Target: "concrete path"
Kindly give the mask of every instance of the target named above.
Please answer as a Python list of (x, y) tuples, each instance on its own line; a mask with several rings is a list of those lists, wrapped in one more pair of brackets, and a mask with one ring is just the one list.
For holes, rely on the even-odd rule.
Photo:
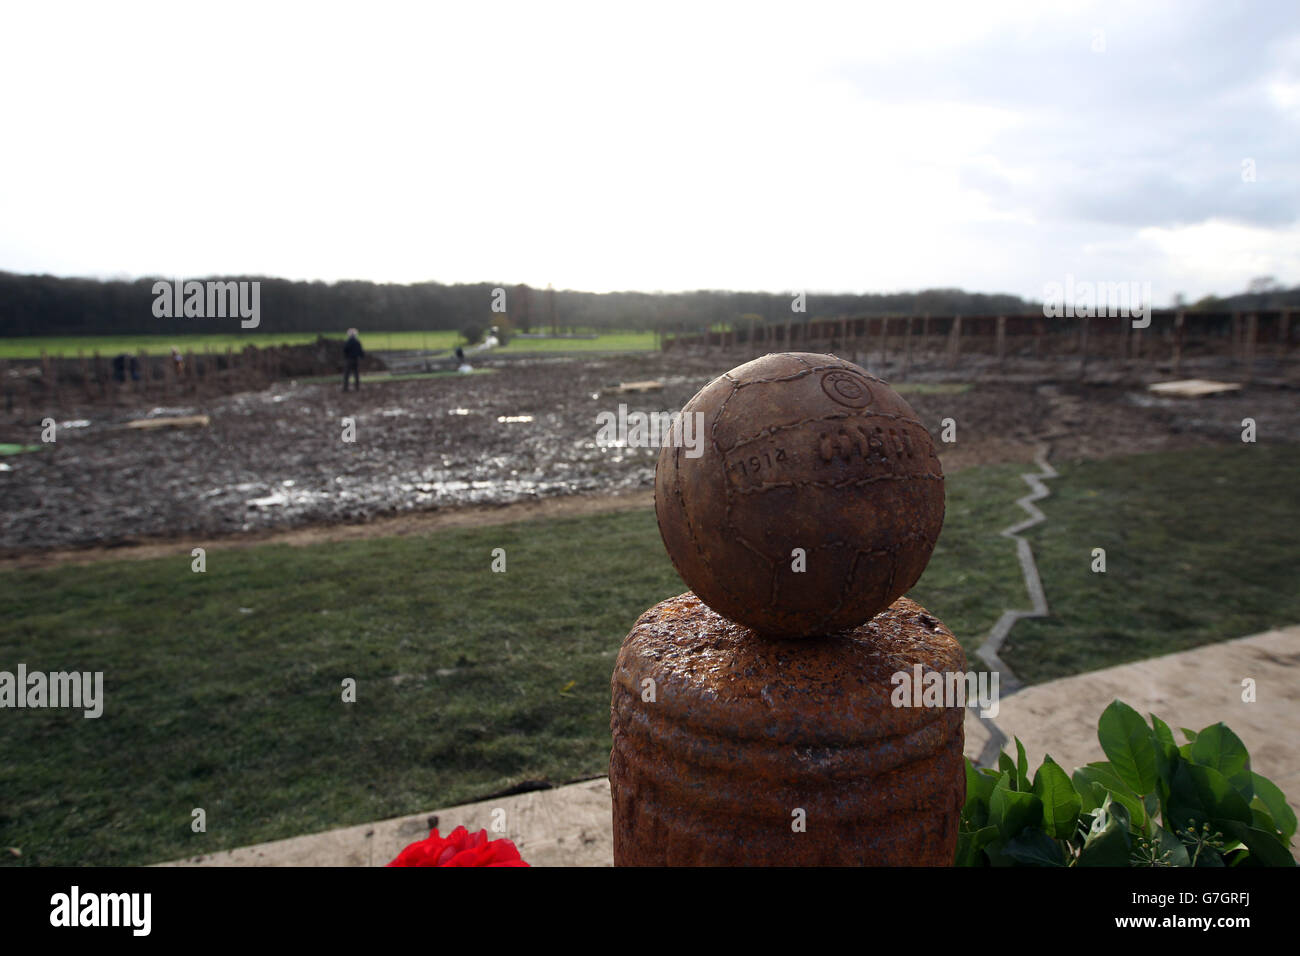
[[(1096, 740), (1097, 719), (1112, 699), (1121, 699), (1145, 715), (1154, 712), (1171, 726), (1181, 744), (1180, 726), (1198, 730), (1221, 719), (1240, 736), (1250, 751), (1253, 769), (1273, 779), (1300, 812), (1300, 631), (1299, 625), (1219, 644), (1032, 686), (1002, 699), (996, 725), (1008, 738), (1020, 737), (1035, 768), (1046, 751), (1067, 770), (1104, 757)], [(393, 859), (404, 846), (426, 836), (433, 824), (444, 834), (460, 825), (513, 839), (525, 860), (537, 866), (612, 866), (611, 800), (608, 780), (601, 778), (550, 790), (539, 791), (242, 848), (161, 865), (244, 866), (380, 866)], [(976, 760), (991, 735), (979, 718), (967, 711), (965, 753)], [(1242, 679), (1254, 678), (1256, 702), (1242, 702)], [(501, 820), (505, 833), (493, 832), (494, 820)]]
[[(1047, 460), (1047, 448), (1043, 446), (1036, 451), (1035, 462), (1041, 470), (1037, 473), (1022, 473), (1021, 477), (1029, 486), (1032, 491), (1015, 502), (1029, 517), (1001, 531), (1000, 535), (1016, 542), (1018, 559), (1032, 607), (1028, 609), (1006, 609), (995, 623), (976, 653), (990, 671), (998, 671), (1001, 693), (1012, 694), (1023, 686), (1012, 670), (999, 656), (999, 652), (1012, 627), (1021, 619), (1048, 617), (1049, 609), (1031, 546), (1021, 533), (1045, 521), (1046, 517), (1034, 503), (1050, 495), (1042, 480), (1055, 478), (1059, 475)], [(989, 743), (999, 745), (1003, 742), (995, 735)], [(996, 749), (990, 752), (995, 761)]]
[[(1290, 803), (1300, 814), (1300, 624), (1226, 642), (1031, 686), (1003, 699), (995, 724), (1006, 735), (1008, 752), (1014, 754), (1014, 736), (1024, 742), (1031, 767), (1037, 767), (1046, 751), (1067, 770), (1105, 758), (1097, 739), (1097, 721), (1105, 707), (1114, 699), (1121, 699), (1147, 718), (1152, 712), (1170, 726), (1179, 745), (1186, 741), (1178, 728), (1197, 730), (1221, 720), (1241, 738), (1251, 755), (1252, 769), (1272, 779), (1288, 797)], [(974, 740), (986, 739), (989, 731), (968, 711), (966, 753), (972, 756)], [(1243, 679), (1255, 680), (1255, 701), (1243, 702)]]

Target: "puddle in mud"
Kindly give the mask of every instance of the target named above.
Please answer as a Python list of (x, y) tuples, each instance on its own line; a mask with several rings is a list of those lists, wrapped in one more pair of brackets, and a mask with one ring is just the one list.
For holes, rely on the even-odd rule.
[(247, 502), (249, 508), (260, 508), (269, 507), (286, 504), (289, 500), (288, 496), (278, 492), (276, 492), (262, 498), (252, 499)]

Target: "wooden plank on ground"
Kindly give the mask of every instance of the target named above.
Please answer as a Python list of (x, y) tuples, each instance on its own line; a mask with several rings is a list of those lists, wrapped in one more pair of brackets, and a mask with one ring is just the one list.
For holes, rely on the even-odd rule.
[(1198, 379), (1190, 379), (1156, 383), (1148, 385), (1148, 390), (1158, 394), (1186, 398), (1198, 398), (1203, 396), (1241, 390), (1242, 384)]
[(134, 429), (150, 430), (154, 429), (167, 428), (209, 427), (210, 419), (208, 415), (196, 415), (194, 416), (177, 416), (140, 419), (129, 421), (124, 427)]
[(646, 380), (621, 383), (616, 387), (611, 388), (604, 390), (609, 394), (615, 394), (638, 393), (661, 390), (664, 387), (662, 382), (655, 380)]

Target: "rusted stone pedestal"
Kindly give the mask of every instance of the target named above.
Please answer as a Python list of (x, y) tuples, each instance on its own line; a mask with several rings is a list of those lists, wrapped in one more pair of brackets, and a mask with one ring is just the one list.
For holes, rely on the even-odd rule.
[(784, 640), (765, 639), (717, 614), (688, 592), (646, 611), (625, 640), (613, 672), (611, 781), (615, 865), (951, 865), (965, 790), (962, 708), (892, 706), (892, 675), (915, 666), (947, 673), (965, 670), (965, 657), (950, 631), (918, 605), (903, 597), (863, 626), (828, 637)]

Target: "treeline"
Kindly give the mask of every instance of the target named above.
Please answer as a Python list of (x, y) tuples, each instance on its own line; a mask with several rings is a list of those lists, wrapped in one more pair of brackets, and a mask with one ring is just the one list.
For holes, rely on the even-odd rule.
[(1269, 281), (1253, 280), (1247, 291), (1227, 297), (1206, 296), (1194, 304), (1185, 306), (1189, 311), (1212, 312), (1243, 312), (1272, 311), (1282, 309), (1300, 307), (1300, 285), (1288, 289), (1265, 278)]
[[(792, 312), (793, 294), (701, 290), (682, 293), (613, 292), (604, 294), (487, 283), (445, 285), (440, 283), (380, 284), (366, 281), (306, 282), (254, 276), (192, 277), (202, 281), (260, 281), (260, 321), (246, 333), (332, 332), (354, 327), (364, 331), (431, 331), (502, 325), (524, 332), (561, 328), (696, 331), (718, 323), (756, 320), (781, 323), (856, 314), (984, 314), (997, 311), (1022, 311), (1032, 306), (1016, 296), (974, 294), (955, 289), (875, 295), (829, 295), (807, 292), (804, 312)], [(0, 335), (184, 334), (241, 331), (237, 319), (177, 318), (154, 315), (154, 278), (106, 281), (0, 272)], [(504, 314), (493, 309), (494, 303), (505, 306)]]
[[(261, 282), (259, 325), (246, 333), (337, 332), (352, 326), (364, 331), (472, 330), (494, 325), (523, 332), (571, 328), (698, 331), (720, 324), (800, 322), (844, 316), (893, 315), (978, 315), (1023, 313), (1039, 309), (1041, 304), (1011, 295), (971, 293), (956, 288), (866, 295), (806, 293), (803, 312), (792, 311), (793, 293), (738, 292), (705, 290), (681, 293), (551, 291), (522, 285), (417, 283), (381, 284), (366, 281), (308, 282), (253, 276), (226, 276), (200, 280)], [(242, 331), (237, 319), (155, 316), (154, 278), (106, 281), (0, 272), (0, 335), (182, 334)], [(1287, 291), (1266, 277), (1252, 282), (1249, 292), (1223, 299), (1206, 298), (1189, 309), (1240, 310), (1300, 306), (1300, 286)], [(493, 310), (494, 303), (505, 306), (505, 313)]]

